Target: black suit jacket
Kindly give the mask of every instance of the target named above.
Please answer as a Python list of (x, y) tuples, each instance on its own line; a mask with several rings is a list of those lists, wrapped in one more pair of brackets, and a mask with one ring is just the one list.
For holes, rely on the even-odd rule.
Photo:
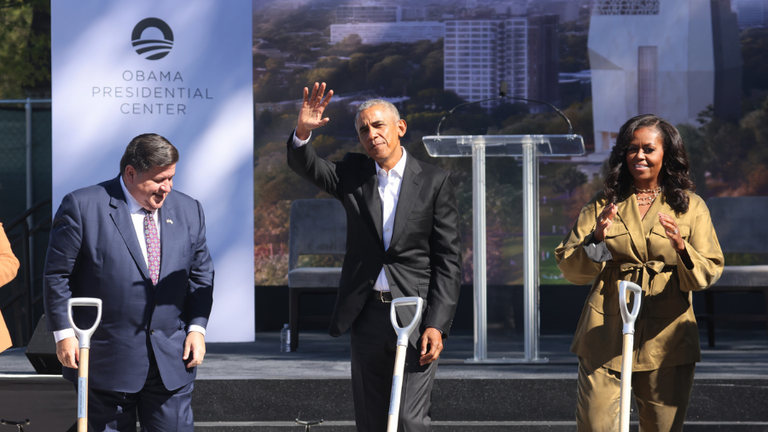
[[(341, 162), (330, 162), (318, 157), (311, 144), (294, 149), (292, 134), (288, 142), (288, 164), (299, 175), (341, 201), (347, 216), (347, 243), (339, 290), (329, 332), (333, 336), (341, 335), (353, 324), (370, 294), (380, 271), (384, 267), (393, 297), (420, 296), (426, 303), (421, 322), (421, 334), (425, 327), (436, 327), (447, 337), (454, 317), (461, 281), (461, 264), (457, 203), (449, 173), (442, 169), (419, 161), (409, 154), (407, 158), (394, 222), (393, 233), (389, 248), (385, 251), (382, 235), (382, 209), (374, 160), (362, 154), (348, 153)], [(409, 323), (414, 314), (407, 308), (398, 308), (398, 315), (402, 323)], [(414, 332), (410, 340), (415, 343), (421, 335)]]

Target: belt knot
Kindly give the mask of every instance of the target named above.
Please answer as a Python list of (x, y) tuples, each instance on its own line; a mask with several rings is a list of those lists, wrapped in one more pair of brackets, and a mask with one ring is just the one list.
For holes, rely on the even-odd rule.
[[(640, 284), (644, 292), (648, 293), (650, 279), (652, 274), (655, 275), (667, 271), (671, 271), (675, 269), (675, 266), (668, 266), (662, 261), (653, 260), (643, 263), (632, 263), (606, 262), (606, 268), (617, 268), (620, 270), (621, 276), (620, 280), (625, 280), (640, 281)], [(632, 275), (628, 280), (626, 277), (627, 275)]]

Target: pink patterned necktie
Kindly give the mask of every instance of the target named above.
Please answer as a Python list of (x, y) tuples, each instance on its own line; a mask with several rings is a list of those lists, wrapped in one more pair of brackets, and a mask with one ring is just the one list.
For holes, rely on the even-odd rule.
[(147, 251), (148, 266), (151, 279), (154, 285), (158, 283), (160, 264), (160, 255), (161, 247), (156, 225), (153, 218), (153, 213), (146, 210), (144, 210), (145, 214), (144, 221), (144, 229)]

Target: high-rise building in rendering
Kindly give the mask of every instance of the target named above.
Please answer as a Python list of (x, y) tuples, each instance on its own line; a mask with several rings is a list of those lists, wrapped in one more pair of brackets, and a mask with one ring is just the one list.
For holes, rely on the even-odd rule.
[[(468, 101), (476, 101), (497, 96), (501, 81), (507, 81), (510, 96), (528, 98), (527, 70), (528, 66), (527, 27), (527, 18), (511, 18), (507, 19), (450, 20), (445, 22), (444, 57), (444, 89), (453, 91)], [(495, 106), (497, 101), (482, 103), (487, 108)]]
[[(529, 17), (515, 17), (499, 19), (450, 20), (445, 22), (444, 59), (445, 70), (444, 89), (453, 91), (467, 101), (475, 101), (491, 98), (498, 95), (501, 81), (508, 82), (508, 96), (540, 100), (551, 103), (558, 103), (558, 71), (559, 61), (557, 48), (558, 20), (557, 15), (538, 15)], [(487, 108), (497, 105), (500, 101), (492, 101), (481, 104)], [(539, 106), (529, 105), (532, 110), (539, 111)]]
[(730, 0), (594, 0), (588, 44), (592, 78), (593, 111), (596, 153), (608, 152), (614, 144), (620, 126), (628, 119), (639, 114), (654, 113), (676, 125), (683, 123), (696, 124), (697, 115), (712, 105), (716, 115), (722, 118), (738, 118), (741, 89), (741, 60), (736, 15), (730, 11)]
[[(559, 92), (559, 66), (558, 43), (558, 34), (559, 16), (552, 14), (528, 16), (528, 98), (558, 105), (560, 101)], [(538, 112), (551, 111), (551, 108), (538, 104), (529, 105), (531, 111)]]

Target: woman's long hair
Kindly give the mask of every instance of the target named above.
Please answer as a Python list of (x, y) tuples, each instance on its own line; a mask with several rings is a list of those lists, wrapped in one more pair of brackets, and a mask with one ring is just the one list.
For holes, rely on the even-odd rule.
[(665, 120), (652, 114), (646, 114), (630, 118), (620, 129), (616, 143), (611, 152), (609, 160), (609, 170), (604, 179), (604, 192), (608, 202), (616, 204), (622, 196), (622, 192), (631, 186), (634, 180), (627, 166), (627, 150), (637, 130), (648, 127), (657, 130), (662, 137), (664, 153), (661, 170), (659, 174), (659, 184), (662, 188), (662, 193), (666, 201), (677, 214), (685, 214), (689, 208), (689, 198), (685, 191), (695, 191), (695, 185), (690, 177), (688, 157), (678, 130)]

